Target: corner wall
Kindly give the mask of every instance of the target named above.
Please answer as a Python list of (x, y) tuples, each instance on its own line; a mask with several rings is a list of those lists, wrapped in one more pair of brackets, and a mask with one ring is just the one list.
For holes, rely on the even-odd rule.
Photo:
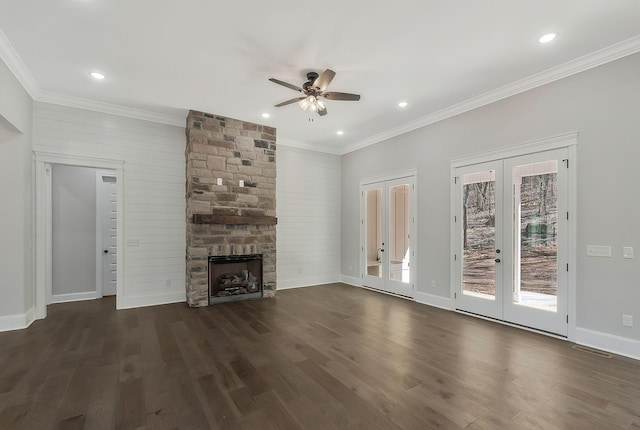
[[(361, 179), (407, 168), (418, 168), (418, 207), (419, 229), (418, 293), (432, 296), (439, 305), (448, 302), (450, 296), (449, 261), (450, 257), (450, 197), (449, 168), (451, 159), (484, 152), (572, 132), (579, 131), (576, 164), (578, 178), (577, 249), (577, 298), (576, 303), (577, 341), (602, 347), (610, 341), (607, 349), (640, 358), (640, 323), (631, 328), (622, 326), (622, 314), (634, 315), (634, 321), (640, 321), (638, 280), (640, 276), (638, 259), (622, 259), (622, 246), (640, 247), (640, 223), (636, 220), (640, 209), (637, 188), (640, 178), (637, 165), (640, 158), (640, 129), (637, 124), (640, 107), (640, 54), (636, 54), (601, 66), (345, 155), (342, 159), (342, 273), (344, 277), (357, 279), (359, 250), (359, 184)], [(609, 259), (586, 257), (587, 244), (612, 245), (613, 257)], [(430, 287), (433, 279), (437, 288)]]
[(34, 320), (33, 261), (32, 232), (32, 117), (33, 103), (31, 98), (3, 62), (0, 61), (0, 241), (0, 331), (27, 327)]

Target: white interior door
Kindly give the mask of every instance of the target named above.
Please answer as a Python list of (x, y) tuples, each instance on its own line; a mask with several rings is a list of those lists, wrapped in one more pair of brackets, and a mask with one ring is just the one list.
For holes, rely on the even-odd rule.
[(405, 296), (413, 297), (415, 282), (415, 269), (412, 263), (415, 259), (415, 236), (413, 232), (415, 228), (415, 177), (407, 177), (363, 185), (362, 189), (363, 235), (362, 245), (363, 285)]
[(456, 242), (455, 258), (457, 276), (454, 300), (458, 309), (566, 336), (567, 332), (568, 298), (568, 173), (566, 167), (569, 151), (565, 148), (457, 168), (455, 172), (456, 189), (455, 196), (456, 204), (455, 225)]
[(98, 228), (98, 240), (101, 265), (101, 269), (98, 274), (103, 296), (116, 295), (117, 265), (117, 213), (116, 198), (117, 188), (115, 175), (103, 172), (98, 172), (98, 196), (97, 194), (99, 219)]

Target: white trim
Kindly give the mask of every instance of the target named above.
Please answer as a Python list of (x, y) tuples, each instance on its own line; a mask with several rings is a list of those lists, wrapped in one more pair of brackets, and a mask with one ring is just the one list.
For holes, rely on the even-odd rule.
[(53, 303), (64, 303), (69, 302), (90, 300), (94, 300), (101, 297), (96, 291), (91, 291), (87, 292), (70, 293), (60, 294), (52, 294), (51, 299)]
[(577, 234), (577, 228), (579, 216), (577, 207), (578, 185), (578, 178), (577, 173), (578, 167), (577, 158), (577, 139), (574, 144), (568, 146), (568, 157), (569, 161), (568, 178), (568, 208), (569, 215), (567, 244), (568, 248), (568, 252), (567, 256), (569, 267), (567, 282), (568, 314), (568, 339), (574, 341), (576, 338), (577, 316)]
[(633, 339), (601, 332), (579, 327), (575, 327), (575, 343), (635, 359), (640, 361), (640, 341)]
[(33, 307), (26, 312), (22, 314), (9, 315), (5, 316), (0, 316), (0, 332), (22, 329), (29, 327), (35, 320), (35, 311)]
[(313, 151), (335, 155), (343, 155), (344, 151), (340, 148), (321, 146), (322, 145), (314, 144), (302, 143), (278, 136), (277, 141), (277, 146), (286, 146), (301, 149)]
[(337, 275), (332, 275), (330, 276), (321, 277), (299, 278), (301, 279), (278, 280), (276, 291), (296, 288), (303, 287), (315, 286), (320, 285), (340, 282), (340, 277)]
[(9, 69), (31, 97), (32, 99), (36, 99), (41, 90), (37, 83), (31, 74), (2, 30), (0, 28), (0, 57)]
[(452, 158), (450, 161), (452, 169), (465, 166), (509, 158), (568, 147), (572, 145), (577, 145), (578, 131), (522, 143), (486, 152), (471, 154), (460, 157)]
[(29, 94), (33, 100), (94, 111), (126, 117), (139, 119), (159, 123), (184, 127), (186, 123), (187, 111), (180, 109), (174, 109), (178, 112), (174, 115), (144, 110), (66, 95), (43, 90), (33, 77), (13, 46), (4, 33), (0, 29), (0, 57), (16, 78)]
[(444, 297), (422, 292), (417, 290), (414, 295), (414, 300), (421, 304), (435, 307), (447, 310), (453, 310), (453, 301), (448, 297)]
[[(184, 302), (186, 301), (186, 293), (182, 290), (177, 292), (170, 292), (158, 294), (126, 297), (121, 300), (121, 305), (117, 306), (117, 309), (127, 309), (175, 303)], [(120, 294), (116, 297), (119, 298)]]
[[(52, 250), (47, 250), (47, 242), (46, 238), (51, 228), (46, 208), (48, 190), (46, 186), (46, 164), (56, 164), (112, 170), (116, 177), (117, 191), (116, 203), (117, 217), (116, 223), (117, 233), (117, 249), (124, 250), (123, 228), (124, 224), (123, 210), (124, 184), (124, 161), (67, 155), (34, 151), (35, 189), (34, 219), (35, 231), (34, 257), (35, 275), (35, 318), (41, 319), (46, 317), (46, 290), (48, 281), (51, 277), (51, 272), (47, 266), (46, 261)], [(124, 252), (118, 252), (116, 264), (118, 268), (116, 284), (116, 309), (121, 309), (123, 305), (124, 287), (123, 283), (124, 261)]]
[(554, 338), (565, 341), (569, 341), (569, 339), (563, 336), (554, 333), (548, 332), (525, 326), (517, 324), (502, 320), (492, 318), (458, 309), (453, 309), (452, 311), (459, 314), (464, 315), (507, 326), (516, 328), (538, 334)]
[(41, 90), (34, 99), (40, 102), (50, 103), (59, 105), (120, 116), (181, 127), (186, 127), (187, 110), (180, 110), (180, 114), (173, 115), (155, 112), (108, 103)]
[(346, 154), (371, 145), (444, 120), (495, 102), (556, 81), (633, 54), (640, 52), (640, 36), (636, 36), (629, 39), (569, 61), (554, 67), (471, 98), (397, 127), (383, 131), (351, 144), (347, 145), (341, 155)]
[[(96, 170), (95, 182), (96, 194), (96, 296), (101, 298), (104, 294), (103, 275), (103, 246), (104, 248), (103, 225), (104, 220), (103, 217), (105, 209), (104, 204), (105, 197), (104, 195), (103, 178), (105, 176), (114, 178), (117, 184), (117, 178), (114, 172), (110, 170)], [(121, 250), (117, 250), (117, 252), (121, 252)]]
[(362, 282), (361, 278), (354, 277), (343, 275), (341, 275), (341, 279), (340, 282), (356, 287), (362, 287)]

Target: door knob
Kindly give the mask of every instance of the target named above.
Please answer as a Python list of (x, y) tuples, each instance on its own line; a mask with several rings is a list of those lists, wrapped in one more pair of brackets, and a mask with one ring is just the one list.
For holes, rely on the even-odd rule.
[(500, 263), (501, 261), (501, 259), (497, 258), (495, 260), (496, 263)]
[(109, 251), (106, 249), (102, 252), (106, 253), (104, 254), (108, 254)]

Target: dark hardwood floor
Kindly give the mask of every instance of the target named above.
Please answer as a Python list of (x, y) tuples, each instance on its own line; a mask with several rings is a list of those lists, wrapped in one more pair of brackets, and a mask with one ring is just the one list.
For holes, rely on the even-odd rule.
[(115, 312), (114, 298), (49, 306), (49, 317), (22, 331), (0, 333), (0, 429), (404, 429), (640, 429), (640, 362), (621, 357), (606, 358), (572, 349), (571, 343), (341, 284), (280, 291), (275, 299), (222, 304), (207, 308), (189, 309), (183, 303)]

